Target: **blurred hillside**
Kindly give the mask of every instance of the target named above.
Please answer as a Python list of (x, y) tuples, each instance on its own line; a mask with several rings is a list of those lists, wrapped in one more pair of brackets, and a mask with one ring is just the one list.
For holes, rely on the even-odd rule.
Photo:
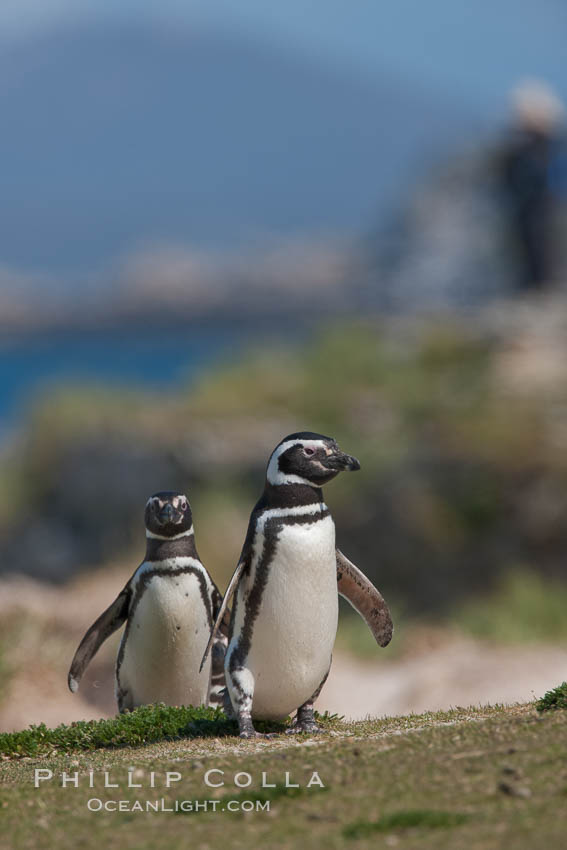
[(475, 121), (459, 103), (387, 73), (373, 80), (346, 68), (336, 67), (243, 35), (200, 25), (176, 28), (135, 21), (99, 24), (68, 25), (0, 50), (0, 109), (3, 119), (0, 154), (7, 170), (0, 206), (0, 254), (6, 275), (18, 272), (32, 286), (60, 284), (66, 291), (79, 278), (85, 288), (108, 287), (124, 263), (151, 249), (184, 248), (197, 254), (209, 250), (256, 250), (262, 241), (305, 234), (353, 233), (407, 183), (408, 171), (450, 126), (453, 140)]
[(337, 519), (339, 544), (393, 599), (414, 612), (447, 612), (459, 600), (497, 588), (510, 572), (522, 569), (550, 578), (565, 579), (567, 491), (567, 356), (567, 305), (560, 297), (486, 308), (473, 322), (455, 318), (372, 321), (333, 325), (314, 334), (310, 342), (282, 350), (252, 351), (239, 362), (210, 372), (188, 391), (159, 394), (78, 386), (54, 392), (36, 407), (15, 441), (4, 449), (0, 493), (0, 561), (2, 568), (59, 582), (88, 567), (131, 552), (132, 569), (143, 555), (143, 506), (148, 495), (160, 489), (183, 489), (191, 496), (201, 554), (221, 584), (236, 562), (250, 510), (261, 490), (268, 453), (284, 434), (304, 427), (330, 434), (362, 461), (362, 471), (330, 485), (325, 495)]

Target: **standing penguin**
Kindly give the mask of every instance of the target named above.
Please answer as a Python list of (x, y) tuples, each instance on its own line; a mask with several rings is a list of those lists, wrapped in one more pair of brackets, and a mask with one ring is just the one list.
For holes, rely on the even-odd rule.
[(127, 620), (117, 658), (115, 691), (119, 711), (131, 710), (140, 705), (161, 702), (171, 705), (187, 705), (218, 704), (224, 683), (223, 667), (227, 625), (222, 625), (213, 650), (213, 663), (199, 669), (201, 657), (222, 600), (219, 592), (199, 558), (196, 550), (191, 508), (185, 495), (172, 492), (160, 492), (149, 498), (144, 510), (147, 542), (145, 559), (116, 599), (88, 630), (75, 653), (68, 676), (69, 690), (76, 692), (85, 669), (103, 642)]
[(241, 738), (257, 736), (251, 718), (279, 720), (297, 709), (295, 724), (288, 732), (320, 731), (314, 719), (313, 704), (328, 676), (338, 620), (338, 593), (345, 597), (366, 621), (378, 643), (386, 647), (392, 636), (392, 622), (388, 608), (382, 596), (370, 582), (335, 546), (335, 526), (320, 488), (343, 470), (358, 470), (361, 466), (357, 460), (341, 451), (334, 439), (310, 432), (290, 434), (273, 451), (268, 464), (264, 493), (252, 512), (241, 558), (227, 590), (203, 658), (204, 664), (231, 597), (235, 593), (225, 660), (225, 674), (232, 708), (237, 716)]

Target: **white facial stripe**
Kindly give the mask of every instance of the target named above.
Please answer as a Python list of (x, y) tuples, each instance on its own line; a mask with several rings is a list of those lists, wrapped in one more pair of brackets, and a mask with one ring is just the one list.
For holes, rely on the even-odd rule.
[(148, 538), (162, 540), (175, 540), (195, 534), (193, 524), (190, 529), (175, 535), (168, 536), (162, 535), (157, 534), (146, 529), (146, 537)]
[(267, 471), (267, 481), (273, 485), (298, 483), (302, 484), (313, 485), (309, 480), (300, 476), (292, 474), (286, 474), (280, 471), (279, 466), (279, 457), (290, 448), (296, 445), (300, 445), (303, 447), (310, 447), (314, 449), (322, 448), (327, 449), (326, 443), (322, 440), (307, 440), (298, 439), (286, 441), (277, 447), (270, 458)]

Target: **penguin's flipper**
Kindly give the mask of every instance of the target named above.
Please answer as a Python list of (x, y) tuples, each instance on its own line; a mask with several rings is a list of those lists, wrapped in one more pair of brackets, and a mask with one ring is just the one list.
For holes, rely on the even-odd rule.
[(340, 550), (336, 548), (337, 582), (339, 594), (344, 597), (366, 622), (378, 644), (383, 647), (388, 645), (392, 637), (393, 627), (390, 611), (384, 599), (380, 593), (369, 580)]
[(247, 559), (242, 559), (237, 566), (226, 591), (223, 598), (210, 634), (209, 640), (202, 659), (200, 667), (200, 673), (206, 661), (218, 630), (224, 628), (225, 623), (228, 629), (228, 605), (239, 581), (242, 573), (248, 562)]
[(128, 584), (115, 600), (100, 616), (85, 634), (73, 658), (68, 676), (68, 687), (74, 693), (78, 690), (80, 681), (86, 668), (104, 641), (124, 623), (128, 616), (130, 597), (130, 590)]
[[(230, 610), (226, 606), (223, 618), (213, 641), (211, 652), (211, 675), (208, 704), (213, 707), (222, 706), (224, 701), (224, 693), (226, 686), (224, 667), (226, 651), (228, 646), (228, 633), (230, 621)], [(213, 621), (217, 616), (222, 604), (222, 596), (214, 584), (211, 595)]]
[[(223, 597), (214, 585), (212, 593), (212, 611), (214, 620), (216, 620), (223, 604)], [(223, 610), (223, 616), (218, 628), (222, 636), (228, 637), (228, 634), (230, 622), (230, 609), (226, 605)]]

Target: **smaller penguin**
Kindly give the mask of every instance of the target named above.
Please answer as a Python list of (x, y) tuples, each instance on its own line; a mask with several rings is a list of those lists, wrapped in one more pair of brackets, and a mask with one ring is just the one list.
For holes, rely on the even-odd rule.
[(68, 676), (69, 690), (76, 692), (85, 669), (104, 641), (126, 622), (116, 662), (115, 691), (119, 713), (141, 705), (160, 702), (171, 705), (221, 704), (224, 685), (224, 655), (227, 644), (228, 617), (224, 619), (212, 652), (213, 661), (199, 670), (200, 661), (222, 601), (220, 593), (200, 560), (196, 550), (191, 508), (185, 495), (172, 492), (160, 492), (150, 497), (145, 507), (146, 553), (144, 560), (115, 600), (87, 631), (74, 656)]

